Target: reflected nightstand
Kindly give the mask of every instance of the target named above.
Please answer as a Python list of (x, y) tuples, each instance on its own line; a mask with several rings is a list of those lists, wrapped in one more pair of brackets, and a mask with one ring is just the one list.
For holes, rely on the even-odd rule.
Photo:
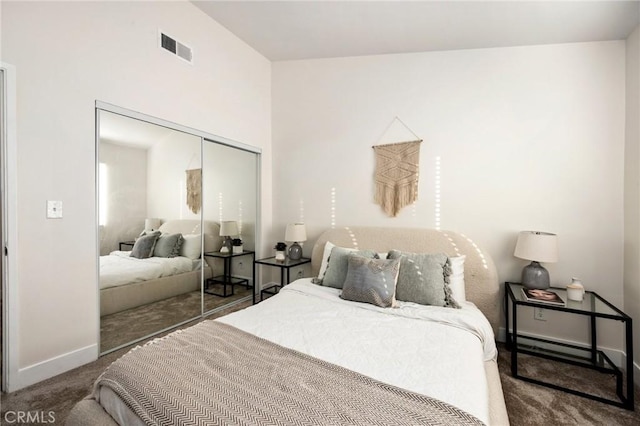
[[(205, 285), (204, 293), (222, 297), (229, 297), (234, 295), (234, 286), (240, 284), (244, 284), (246, 288), (250, 288), (249, 281), (247, 278), (237, 277), (232, 276), (232, 259), (236, 257), (250, 255), (253, 261), (255, 257), (255, 251), (244, 251), (240, 253), (205, 252), (204, 256), (208, 257), (219, 258), (223, 260), (223, 275), (213, 277), (206, 280)], [(215, 285), (222, 285), (222, 293), (217, 293), (209, 289), (209, 287)], [(255, 283), (255, 269), (252, 283)], [(255, 291), (254, 293), (254, 301), (255, 299)]]
[(135, 244), (135, 241), (133, 240), (129, 240), (131, 241), (123, 241), (119, 242), (119, 251), (123, 251), (123, 246), (130, 246), (132, 249)]

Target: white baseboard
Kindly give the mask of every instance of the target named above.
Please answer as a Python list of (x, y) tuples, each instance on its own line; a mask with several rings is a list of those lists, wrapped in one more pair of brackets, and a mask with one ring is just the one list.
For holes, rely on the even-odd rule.
[[(604, 347), (597, 348), (605, 353), (618, 368), (626, 368), (626, 353), (619, 349), (615, 349)], [(518, 333), (524, 336), (531, 337), (540, 338), (559, 343), (570, 344), (586, 348), (589, 348), (588, 344), (581, 342), (577, 342), (548, 336), (529, 333)], [(640, 365), (636, 362), (634, 362), (634, 382), (638, 385), (640, 385)], [(503, 326), (498, 329), (498, 333), (496, 340), (503, 343), (506, 342), (506, 330)]]
[(55, 357), (20, 369), (9, 378), (8, 391), (12, 392), (42, 381), (83, 365), (98, 359), (98, 344), (93, 344)]

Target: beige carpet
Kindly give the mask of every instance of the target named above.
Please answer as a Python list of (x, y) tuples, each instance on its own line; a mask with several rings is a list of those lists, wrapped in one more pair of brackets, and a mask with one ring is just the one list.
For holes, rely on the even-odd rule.
[[(75, 404), (89, 394), (95, 381), (105, 368), (122, 355), (129, 351), (132, 347), (127, 347), (108, 354), (91, 363), (31, 386), (9, 394), (3, 393), (1, 397), (1, 416), (0, 425), (4, 425), (5, 412), (10, 411), (36, 411), (53, 412), (55, 416), (55, 424), (63, 425), (68, 413)], [(206, 318), (211, 319), (219, 317), (240, 309), (250, 306), (252, 302), (248, 301), (221, 311)], [(187, 327), (201, 321), (199, 320), (185, 325), (181, 328)]]
[[(504, 394), (511, 425), (567, 425), (584, 426), (588, 425), (627, 426), (640, 426), (640, 387), (635, 385), (635, 412), (627, 410), (560, 391), (529, 383), (512, 377), (511, 372), (510, 352), (505, 349), (504, 345), (499, 345), (499, 367)], [(615, 399), (615, 381), (614, 377), (583, 368), (524, 355), (518, 355), (518, 370), (519, 374), (611, 399)]]
[[(201, 311), (201, 291), (194, 291), (117, 313), (101, 317), (101, 340), (100, 351), (105, 352), (183, 322), (198, 317)], [(204, 293), (204, 312), (209, 311), (251, 295), (252, 288), (247, 288), (238, 284), (234, 290), (234, 295), (226, 298)], [(222, 291), (216, 288), (215, 291)]]
[[(640, 426), (640, 389), (636, 385), (636, 412), (630, 411), (532, 384), (512, 378), (510, 374), (510, 353), (500, 344), (499, 367), (503, 388), (511, 425), (516, 426), (541, 425), (565, 425), (586, 426), (590, 425), (625, 426)], [(94, 362), (27, 388), (7, 395), (2, 395), (2, 417), (8, 411), (24, 410), (51, 411), (55, 412), (56, 424), (63, 424), (65, 419), (73, 405), (88, 394), (95, 379), (108, 365), (129, 349), (125, 348), (107, 355)], [(563, 383), (594, 391), (599, 391), (610, 386), (610, 378), (586, 374), (584, 369), (572, 370), (552, 362), (538, 358), (523, 358), (519, 364), (521, 372), (542, 378), (559, 380)], [(249, 302), (222, 312), (218, 316), (249, 306)]]

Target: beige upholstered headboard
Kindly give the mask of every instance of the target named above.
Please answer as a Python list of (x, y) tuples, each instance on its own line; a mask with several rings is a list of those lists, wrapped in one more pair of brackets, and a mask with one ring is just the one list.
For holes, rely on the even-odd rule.
[(196, 219), (177, 219), (165, 221), (158, 230), (168, 233), (197, 234), (204, 233), (204, 252), (219, 251), (222, 245), (222, 239), (219, 235), (219, 224), (212, 221), (204, 221), (201, 225), (201, 221)]
[(317, 239), (312, 252), (312, 276), (317, 276), (319, 270), (325, 243), (329, 241), (338, 246), (362, 249), (370, 249), (380, 252), (386, 252), (392, 249), (397, 249), (412, 252), (435, 253), (444, 253), (450, 256), (466, 255), (464, 268), (466, 298), (477, 306), (489, 320), (497, 337), (500, 320), (501, 298), (499, 294), (499, 282), (495, 266), (490, 256), (475, 244), (472, 240), (457, 232), (418, 228), (397, 228), (357, 227), (353, 226), (327, 230)]

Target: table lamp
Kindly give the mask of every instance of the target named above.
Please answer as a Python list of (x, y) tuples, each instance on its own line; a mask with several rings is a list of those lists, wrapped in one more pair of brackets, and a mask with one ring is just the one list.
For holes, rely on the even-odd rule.
[(238, 225), (236, 221), (222, 221), (220, 225), (220, 231), (219, 235), (225, 238), (224, 239), (220, 251), (222, 253), (229, 253), (232, 251), (233, 241), (232, 236), (237, 236), (239, 233), (238, 229)]
[(144, 230), (148, 232), (156, 231), (160, 227), (161, 221), (159, 218), (148, 218), (146, 219), (145, 220), (145, 225)]
[(306, 241), (307, 238), (305, 225), (306, 224), (302, 223), (287, 224), (285, 235), (285, 241), (292, 242), (294, 243), (289, 247), (288, 255), (291, 260), (297, 260), (301, 259), (302, 255), (302, 247), (297, 243)]
[(514, 252), (514, 256), (522, 259), (533, 261), (522, 270), (522, 284), (525, 288), (532, 289), (547, 289), (550, 285), (549, 272), (538, 262), (556, 262), (558, 259), (557, 236), (551, 233), (535, 231), (521, 231), (518, 236), (516, 247)]

